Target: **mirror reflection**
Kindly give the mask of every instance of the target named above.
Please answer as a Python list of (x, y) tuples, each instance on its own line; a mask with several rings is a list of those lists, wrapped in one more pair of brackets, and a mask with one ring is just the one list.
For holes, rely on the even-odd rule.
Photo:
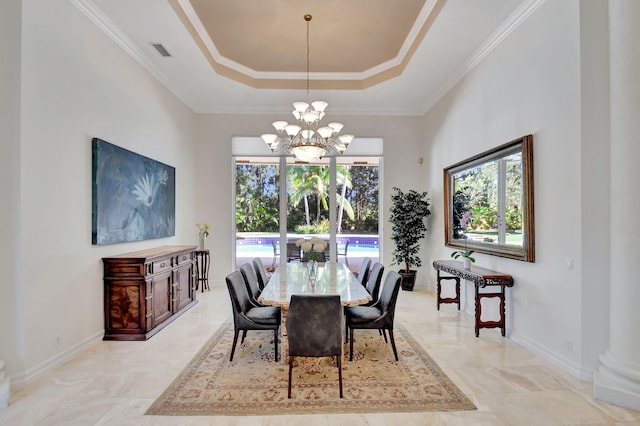
[(445, 169), (446, 222), (445, 220), (446, 246), (470, 249), (481, 252), (533, 262), (534, 258), (532, 160), (532, 136), (526, 136), (453, 165)]

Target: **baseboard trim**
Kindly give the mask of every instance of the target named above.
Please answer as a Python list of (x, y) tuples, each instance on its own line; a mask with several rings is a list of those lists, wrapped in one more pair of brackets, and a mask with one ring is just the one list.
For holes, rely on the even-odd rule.
[(585, 381), (590, 383), (593, 382), (593, 377), (594, 371), (591, 369), (584, 368), (559, 354), (542, 346), (528, 338), (517, 333), (514, 333), (509, 336), (512, 340), (538, 355), (579, 380)]
[(58, 366), (70, 360), (101, 341), (104, 334), (104, 330), (103, 330), (65, 349), (61, 352), (50, 358), (27, 370), (23, 373), (11, 377), (11, 387), (15, 389), (19, 389), (25, 386), (39, 378), (46, 373)]

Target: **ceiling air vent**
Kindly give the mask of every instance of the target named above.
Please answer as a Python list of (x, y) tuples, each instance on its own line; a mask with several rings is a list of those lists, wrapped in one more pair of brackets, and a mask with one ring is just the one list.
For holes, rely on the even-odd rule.
[(171, 55), (164, 46), (160, 43), (149, 43), (164, 57), (171, 57)]

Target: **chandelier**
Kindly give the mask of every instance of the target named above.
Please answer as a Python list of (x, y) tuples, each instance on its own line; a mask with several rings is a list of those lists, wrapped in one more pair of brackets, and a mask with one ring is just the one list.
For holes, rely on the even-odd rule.
[(307, 56), (306, 60), (307, 70), (306, 90), (307, 94), (307, 102), (298, 101), (293, 103), (294, 109), (293, 114), (297, 122), (292, 124), (285, 121), (276, 121), (272, 124), (278, 134), (264, 134), (260, 136), (273, 152), (286, 152), (305, 162), (311, 162), (319, 159), (326, 155), (338, 155), (343, 154), (355, 135), (338, 135), (344, 126), (342, 123), (333, 122), (321, 127), (321, 121), (324, 117), (328, 103), (324, 101), (318, 101), (308, 102), (309, 96), (309, 23), (312, 18), (311, 14), (304, 14), (307, 27)]

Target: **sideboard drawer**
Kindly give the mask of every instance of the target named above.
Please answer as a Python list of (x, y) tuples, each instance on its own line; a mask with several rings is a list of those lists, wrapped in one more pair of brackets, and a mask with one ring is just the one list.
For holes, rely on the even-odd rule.
[(183, 253), (178, 256), (177, 257), (177, 264), (180, 265), (192, 262), (192, 260), (191, 253)]
[(172, 268), (172, 266), (171, 262), (169, 258), (161, 260), (152, 263), (152, 273), (155, 274), (168, 270)]

